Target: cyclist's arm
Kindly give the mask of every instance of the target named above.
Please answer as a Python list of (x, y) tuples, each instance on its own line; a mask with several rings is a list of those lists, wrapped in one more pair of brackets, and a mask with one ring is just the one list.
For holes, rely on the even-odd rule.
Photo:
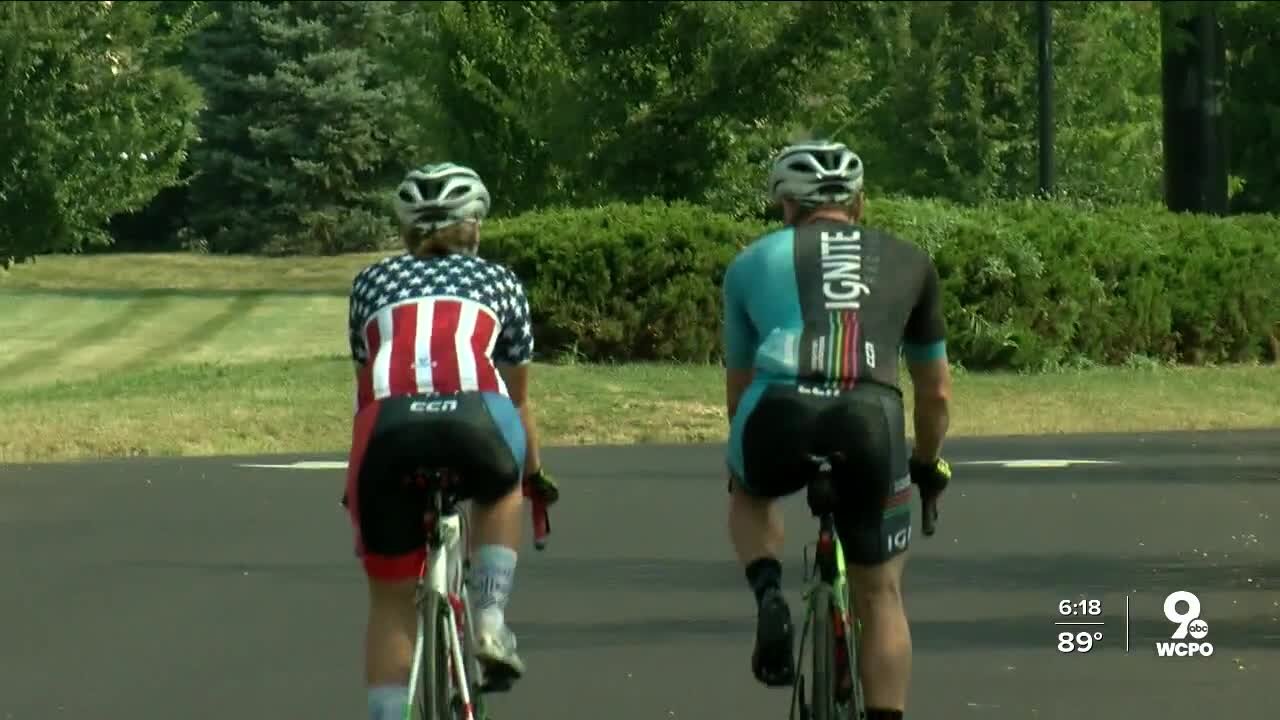
[(358, 412), (359, 379), (362, 368), (368, 360), (372, 350), (366, 347), (362, 326), (363, 320), (363, 309), (358, 299), (358, 289), (363, 272), (353, 282), (351, 292), (349, 297), (348, 330), (350, 354), (353, 365), (354, 380), (353, 387), (353, 401), (354, 411)]
[(945, 325), (942, 312), (940, 283), (936, 268), (930, 259), (920, 295), (909, 319), (904, 334), (903, 352), (913, 386), (915, 443), (912, 453), (914, 459), (924, 462), (932, 462), (939, 458), (949, 423), (949, 405), (951, 394), (951, 378), (945, 344)]
[(731, 422), (736, 413), (742, 395), (752, 382), (755, 372), (751, 369), (738, 369), (726, 368), (726, 406), (728, 418)]
[(499, 365), (498, 369), (508, 389), (510, 398), (517, 409), (526, 433), (526, 445), (525, 472), (526, 476), (533, 475), (541, 468), (539, 435), (528, 395), (529, 362), (521, 365)]
[(531, 326), (531, 315), (527, 298), (522, 285), (511, 273), (514, 286), (512, 309), (505, 321), (493, 351), (494, 363), (507, 388), (510, 399), (517, 409), (526, 434), (525, 476), (532, 476), (541, 469), (539, 433), (528, 392), (530, 367), (533, 355), (534, 341)]
[(725, 275), (723, 291), (723, 325), (722, 329), (725, 360), (726, 407), (729, 421), (732, 422), (742, 395), (750, 384), (754, 376), (753, 362), (757, 341), (756, 333), (743, 299), (741, 274), (743, 266), (737, 261), (731, 263)]

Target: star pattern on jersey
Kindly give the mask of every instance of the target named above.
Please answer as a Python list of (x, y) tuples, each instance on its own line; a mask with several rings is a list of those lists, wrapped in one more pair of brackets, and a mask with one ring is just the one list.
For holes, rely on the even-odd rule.
[(491, 309), (499, 319), (502, 329), (493, 352), (495, 360), (513, 364), (524, 363), (532, 358), (533, 342), (530, 310), (522, 284), (509, 269), (475, 256), (453, 255), (440, 258), (419, 258), (405, 254), (386, 258), (363, 269), (353, 281), (350, 297), (349, 331), (353, 359), (362, 364), (368, 361), (368, 352), (361, 332), (368, 320), (385, 307), (406, 301), (442, 297), (457, 297), (480, 303)]

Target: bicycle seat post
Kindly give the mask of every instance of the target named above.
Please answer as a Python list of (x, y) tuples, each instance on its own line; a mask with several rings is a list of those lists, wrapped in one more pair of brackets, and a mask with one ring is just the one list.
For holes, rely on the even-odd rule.
[(810, 459), (818, 466), (816, 475), (807, 487), (806, 499), (813, 516), (819, 518), (833, 513), (836, 505), (835, 491), (832, 476), (832, 467), (830, 459), (820, 456), (809, 455)]
[(833, 582), (837, 573), (835, 550), (835, 540), (834, 517), (837, 501), (832, 475), (831, 459), (820, 456), (810, 455), (809, 459), (818, 465), (816, 475), (808, 485), (806, 498), (813, 516), (819, 519), (819, 535), (815, 561), (817, 572), (822, 581), (829, 583)]
[(415, 473), (419, 489), (425, 493), (425, 503), (424, 520), (426, 524), (429, 545), (434, 548), (442, 547), (448, 539), (443, 536), (443, 517), (450, 512), (452, 505), (445, 477), (443, 472), (420, 468)]

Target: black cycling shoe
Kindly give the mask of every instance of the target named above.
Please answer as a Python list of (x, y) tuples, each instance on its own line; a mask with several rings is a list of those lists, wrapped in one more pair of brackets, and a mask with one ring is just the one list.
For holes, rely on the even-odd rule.
[(795, 680), (793, 627), (790, 609), (780, 590), (772, 589), (766, 592), (760, 603), (757, 624), (756, 643), (752, 658), (752, 670), (757, 680), (768, 687), (782, 687), (791, 686)]

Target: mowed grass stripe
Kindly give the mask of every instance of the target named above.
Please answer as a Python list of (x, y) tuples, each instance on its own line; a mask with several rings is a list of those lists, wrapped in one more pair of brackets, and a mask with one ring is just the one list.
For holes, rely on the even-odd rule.
[(346, 298), (349, 292), (343, 290), (310, 288), (280, 289), (250, 288), (246, 289), (214, 289), (206, 288), (184, 289), (146, 288), (123, 289), (107, 287), (61, 288), (46, 288), (40, 287), (15, 289), (0, 285), (0, 298), (11, 297), (48, 297), (78, 300), (109, 299), (131, 299), (140, 295), (151, 297), (172, 297), (180, 299), (232, 299), (247, 295), (294, 297), (310, 297), (314, 296)]
[(356, 274), (365, 264), (398, 251), (317, 257), (214, 256), (190, 253), (73, 255), (40, 256), (35, 262), (16, 266), (6, 273), (0, 272), (0, 289), (38, 289), (59, 290), (96, 287), (108, 287), (120, 290), (250, 290), (321, 291), (346, 294)]
[[(0, 381), (7, 385), (15, 383), (32, 374), (50, 375), (64, 379), (83, 377), (77, 370), (90, 370), (91, 375), (100, 370), (104, 346), (118, 350), (123, 335), (159, 316), (172, 304), (171, 298), (140, 296), (128, 301), (88, 301), (79, 304), (70, 314), (81, 327), (66, 335), (38, 344), (0, 367)], [(27, 317), (23, 309), (37, 303), (15, 302), (10, 310), (20, 317)]]
[(220, 333), (238, 322), (244, 322), (256, 307), (262, 304), (266, 298), (260, 294), (246, 294), (234, 298), (223, 304), (221, 309), (201, 322), (190, 325), (186, 331), (150, 347), (130, 360), (122, 364), (116, 369), (122, 371), (129, 371), (163, 363), (214, 341)]
[[(0, 370), (8, 369), (26, 355), (44, 352), (65, 342), (71, 335), (83, 329), (85, 321), (81, 314), (84, 309), (84, 301), (72, 298), (58, 297), (42, 299), (38, 302), (24, 295), (13, 296), (0, 293), (0, 355)], [(0, 375), (0, 384), (5, 381)]]
[[(72, 379), (95, 380), (104, 375), (115, 373), (143, 359), (157, 345), (203, 314), (192, 313), (197, 308), (167, 296), (142, 295), (133, 300), (87, 301), (81, 311), (87, 317), (113, 315), (113, 319), (101, 323), (95, 331), (81, 342), (67, 346), (57, 354), (56, 361), (32, 371), (27, 378), (27, 382), (47, 382), (52, 379)], [(128, 309), (123, 312), (115, 311), (122, 306)]]
[(171, 364), (252, 362), (300, 358), (333, 357), (347, 353), (346, 298), (325, 295), (289, 296), (251, 291), (236, 295), (197, 297), (142, 291), (130, 298), (76, 298), (3, 292), (6, 313), (0, 320), (0, 336), (20, 339), (3, 345), (8, 352), (0, 355), (0, 388), (42, 385), (60, 381), (75, 381), (123, 371), (136, 372)]
[(192, 345), (172, 357), (172, 361), (186, 363), (235, 363), (340, 356), (348, 353), (347, 308), (346, 298), (317, 296), (313, 297), (291, 297), (271, 296), (250, 309), (205, 342)]

